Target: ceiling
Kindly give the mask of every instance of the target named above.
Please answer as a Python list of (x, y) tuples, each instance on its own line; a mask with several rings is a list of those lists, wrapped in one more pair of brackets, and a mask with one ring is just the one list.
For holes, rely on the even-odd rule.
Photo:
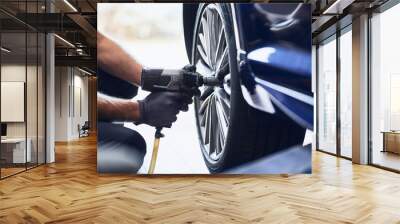
[[(55, 38), (56, 52), (56, 64), (60, 65), (81, 66), (96, 71), (96, 56), (97, 10), (96, 12), (97, 3), (116, 2), (134, 2), (132, 1), (104, 0), (48, 0), (48, 6), (44, 0), (0, 0), (0, 22), (2, 33), (9, 33), (4, 36), (3, 45), (15, 49), (13, 55), (24, 54), (24, 31), (55, 32), (60, 38)], [(313, 16), (312, 23), (313, 31), (313, 38), (316, 39), (335, 31), (333, 28), (338, 21), (348, 16), (352, 16), (364, 11), (379, 6), (388, 0), (305, 0), (296, 2), (303, 2), (311, 4)], [(272, 0), (269, 2), (287, 2), (289, 1)], [(29, 43), (28, 52), (32, 52), (31, 47)]]
[(14, 61), (27, 55), (29, 59), (31, 53), (34, 54), (37, 48), (28, 42), (27, 53), (25, 47), (25, 35), (30, 40), (32, 35), (24, 33), (27, 32), (53, 32), (57, 35), (55, 39), (55, 43), (56, 65), (80, 66), (92, 71), (96, 71), (96, 12), (96, 4), (101, 1), (89, 0), (49, 0), (47, 6), (44, 0), (39, 1), (35, 0), (0, 0), (0, 18), (2, 34), (2, 45), (13, 51), (9, 53), (2, 52), (3, 58), (13, 59)]

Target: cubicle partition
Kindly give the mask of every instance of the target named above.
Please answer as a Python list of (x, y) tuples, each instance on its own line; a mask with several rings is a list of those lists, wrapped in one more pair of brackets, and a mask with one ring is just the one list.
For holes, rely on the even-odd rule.
[[(0, 111), (1, 133), (0, 156), (0, 179), (4, 178), (37, 166), (45, 162), (45, 76), (46, 41), (45, 34), (23, 22), (22, 17), (28, 13), (36, 13), (45, 12), (43, 1), (19, 1), (18, 4), (12, 4), (7, 1), (0, 1), (0, 44), (1, 48), (0, 65), (1, 66), (0, 73)], [(13, 9), (13, 11), (7, 11), (7, 9)]]

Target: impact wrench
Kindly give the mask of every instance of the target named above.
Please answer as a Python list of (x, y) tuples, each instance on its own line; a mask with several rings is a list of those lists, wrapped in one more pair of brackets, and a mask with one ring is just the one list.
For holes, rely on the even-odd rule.
[[(150, 92), (161, 91), (181, 92), (190, 93), (194, 95), (198, 95), (200, 93), (198, 87), (205, 85), (210, 86), (218, 86), (222, 85), (222, 81), (214, 76), (203, 76), (196, 72), (195, 66), (185, 66), (184, 68), (179, 70), (159, 69), (142, 69), (141, 84), (142, 89)], [(153, 147), (153, 151), (150, 165), (149, 169), (148, 174), (153, 174), (155, 169), (158, 151), (160, 140), (160, 138), (165, 136), (161, 132), (163, 127), (156, 127), (155, 137)]]

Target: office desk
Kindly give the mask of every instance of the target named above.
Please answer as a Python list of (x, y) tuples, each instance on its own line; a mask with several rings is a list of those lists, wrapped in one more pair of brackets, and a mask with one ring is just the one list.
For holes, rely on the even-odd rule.
[[(6, 162), (7, 163), (20, 163), (31, 162), (31, 140), (29, 137), (25, 143), (25, 139), (26, 138), (4, 138), (6, 139), (1, 139), (1, 156)], [(27, 145), (26, 150), (25, 152), (25, 145)], [(26, 144), (27, 141), (28, 144)]]
[(398, 154), (400, 154), (400, 131), (386, 131), (381, 133), (383, 133), (383, 148), (382, 152), (390, 152)]

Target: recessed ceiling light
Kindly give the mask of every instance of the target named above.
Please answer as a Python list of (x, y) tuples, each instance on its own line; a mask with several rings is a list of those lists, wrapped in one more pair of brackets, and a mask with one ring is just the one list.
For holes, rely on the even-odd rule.
[(73, 48), (75, 48), (75, 45), (74, 45), (70, 42), (60, 36), (56, 34), (53, 35), (63, 42), (68, 45), (72, 47)]
[(326, 15), (329, 14), (342, 14), (344, 9), (346, 8), (356, 0), (337, 0), (334, 2), (326, 9), (324, 11), (322, 14)]
[(84, 73), (90, 76), (92, 76), (92, 73), (89, 72), (78, 67), (78, 71), (79, 70)]
[(74, 12), (78, 12), (78, 11), (68, 0), (64, 0), (65, 4), (67, 4)]
[(7, 53), (10, 53), (12, 51), (4, 47), (1, 47), (1, 51), (3, 51)]

